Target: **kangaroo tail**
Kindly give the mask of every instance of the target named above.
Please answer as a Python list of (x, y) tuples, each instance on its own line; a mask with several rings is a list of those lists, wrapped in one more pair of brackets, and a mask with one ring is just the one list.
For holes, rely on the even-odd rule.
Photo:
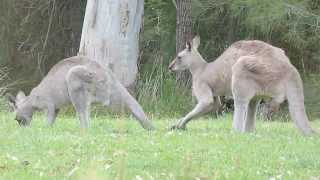
[(125, 105), (131, 112), (134, 116), (139, 122), (144, 129), (149, 130), (153, 130), (155, 129), (151, 121), (149, 120), (148, 119), (139, 103), (134, 98), (120, 82), (115, 82), (117, 89), (118, 92), (119, 90), (121, 100)]
[(294, 69), (288, 82), (287, 81), (286, 94), (289, 106), (289, 109), (290, 115), (294, 122), (297, 128), (305, 135), (310, 135), (314, 133), (314, 132), (310, 126), (307, 115), (306, 114), (304, 102), (304, 98), (302, 81), (300, 76), (297, 70), (295, 69)]

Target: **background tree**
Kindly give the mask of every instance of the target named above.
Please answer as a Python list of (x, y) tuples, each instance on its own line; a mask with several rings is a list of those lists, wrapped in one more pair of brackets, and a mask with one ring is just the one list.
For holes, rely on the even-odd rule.
[[(185, 48), (185, 46), (186, 42), (192, 39), (192, 20), (191, 9), (192, 5), (191, 0), (175, 0), (176, 12), (176, 53), (178, 53)], [(186, 81), (189, 77), (188, 73), (184, 72), (180, 72), (182, 73), (178, 73), (178, 80), (182, 80)]]
[(16, 82), (15, 86), (12, 86), (11, 92), (21, 89), (27, 92), (37, 84), (54, 64), (63, 58), (76, 55), (78, 51), (81, 34), (81, 30), (83, 19), (86, 0), (70, 0), (68, 1), (62, 0), (0, 0), (0, 24), (2, 24), (0, 28), (0, 67), (7, 67), (10, 79), (9, 82)]
[[(270, 0), (266, 1), (256, 0), (191, 0), (192, 6), (191, 14), (193, 31), (201, 36), (201, 45), (199, 50), (207, 61), (212, 61), (218, 56), (232, 43), (241, 39), (258, 39), (268, 42), (285, 50), (291, 61), (302, 74), (304, 79), (307, 110), (315, 116), (320, 117), (319, 105), (320, 81), (320, 29), (319, 25), (320, 19), (320, 0)], [(76, 55), (78, 51), (82, 25), (86, 8), (87, 0), (0, 0), (0, 67), (6, 67), (10, 78), (6, 81), (19, 82), (9, 91), (15, 91), (22, 89), (27, 92), (38, 83), (53, 65), (63, 58)], [(176, 22), (177, 10), (172, 3), (179, 0), (145, 0), (144, 12), (144, 27), (140, 37), (139, 72), (136, 90), (139, 101), (145, 106), (147, 112), (184, 114), (192, 107), (191, 90), (187, 88), (177, 87), (176, 75), (168, 72), (167, 68), (168, 64), (176, 54)]]
[(137, 73), (137, 62), (139, 55), (139, 34), (142, 23), (142, 19), (144, 10), (144, 0), (88, 0), (86, 10), (83, 26), (80, 46), (79, 55), (84, 55), (90, 57), (94, 60), (106, 65), (111, 69), (123, 85), (126, 87), (132, 86), (135, 82)]

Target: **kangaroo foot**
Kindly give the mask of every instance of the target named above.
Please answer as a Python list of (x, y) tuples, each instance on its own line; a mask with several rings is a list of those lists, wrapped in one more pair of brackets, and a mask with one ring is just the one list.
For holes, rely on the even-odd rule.
[(186, 130), (186, 128), (185, 124), (179, 123), (178, 121), (178, 123), (170, 127), (171, 132), (173, 130)]

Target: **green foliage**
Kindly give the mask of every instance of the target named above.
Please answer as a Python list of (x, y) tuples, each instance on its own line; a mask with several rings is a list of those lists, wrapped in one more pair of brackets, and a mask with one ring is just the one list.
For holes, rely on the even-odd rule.
[(160, 56), (163, 61), (157, 63), (167, 64), (174, 55), (175, 53), (175, 22), (176, 24), (175, 18), (176, 14), (175, 12), (175, 8), (171, 1), (145, 0), (145, 9), (144, 26), (140, 44), (142, 51), (143, 55), (141, 59), (141, 65), (147, 64), (146, 68), (149, 68), (148, 64), (154, 64), (154, 60)]
[(320, 29), (319, 25), (320, 19), (320, 7), (318, 1), (310, 0), (306, 0), (302, 1), (298, 0), (270, 0), (266, 1), (248, 0), (230, 0), (226, 1), (214, 0), (194, 0), (194, 7), (195, 31), (199, 33), (204, 40), (202, 51), (206, 57), (217, 57), (227, 46), (236, 41), (242, 39), (258, 39), (263, 40), (284, 49), (292, 61), (302, 72), (319, 71), (319, 63)]
[[(193, 0), (192, 13), (194, 23), (193, 30), (202, 37), (200, 50), (205, 59), (211, 61), (218, 56), (232, 43), (241, 39), (258, 39), (266, 41), (284, 49), (296, 67), (303, 73), (319, 73), (320, 57), (320, 2), (316, 0)], [(0, 5), (0, 52), (0, 66), (5, 66), (9, 68), (9, 74), (12, 81), (19, 80), (19, 84), (15, 86), (14, 90), (23, 89), (27, 91), (36, 85), (53, 65), (60, 59), (77, 54), (80, 38), (80, 34), (86, 1), (72, 0), (68, 1), (60, 0), (1, 0)], [(138, 100), (154, 113), (171, 112), (184, 113), (192, 108), (191, 87), (180, 87), (175, 80), (175, 75), (168, 72), (167, 67), (169, 63), (175, 55), (176, 10), (173, 1), (161, 0), (145, 0), (144, 26), (140, 40), (141, 57), (139, 64), (139, 79), (137, 89)]]
[[(320, 139), (316, 137), (302, 137), (292, 123), (267, 122), (258, 122), (256, 133), (240, 134), (231, 132), (231, 117), (227, 116), (217, 120), (209, 119), (202, 119), (191, 123), (186, 131), (169, 132), (165, 129), (175, 121), (165, 119), (158, 119), (154, 121), (158, 129), (154, 132), (146, 132), (133, 119), (125, 117), (112, 118), (104, 116), (92, 118), (90, 129), (86, 132), (80, 131), (75, 116), (59, 116), (53, 128), (45, 127), (44, 122), (45, 116), (37, 115), (30, 128), (19, 128), (13, 118), (11, 114), (1, 113), (0, 124), (0, 179), (119, 179), (250, 179), (315, 179), (319, 177), (320, 161)], [(312, 127), (320, 128), (320, 120), (312, 123)]]
[[(298, 0), (270, 0), (266, 1), (248, 0), (193, 0), (192, 13), (194, 24), (193, 28), (195, 32), (201, 36), (201, 43), (200, 50), (202, 54), (208, 61), (212, 61), (222, 53), (229, 45), (238, 40), (245, 39), (260, 39), (275, 45), (284, 49), (295, 66), (299, 69), (301, 73), (318, 72), (320, 68), (320, 29), (319, 25), (320, 19), (320, 6), (318, 1), (306, 0), (302, 1)], [(187, 87), (180, 87), (174, 80), (174, 76), (170, 75), (166, 67), (175, 55), (175, 10), (172, 1), (165, 1), (147, 0), (145, 6), (145, 18), (144, 31), (141, 37), (141, 43), (142, 53), (140, 67), (140, 80), (138, 88), (139, 98), (140, 102), (146, 101), (146, 107), (157, 107), (152, 109), (152, 112), (159, 113), (163, 109), (167, 112), (171, 110), (179, 112), (186, 112), (193, 104), (189, 97), (191, 88)], [(174, 102), (179, 102), (187, 108), (181, 109), (181, 106)], [(316, 99), (313, 95), (307, 95), (307, 100), (311, 100), (311, 96)], [(160, 104), (166, 104), (165, 108)], [(308, 101), (306, 104), (311, 105)]]
[(150, 111), (156, 114), (162, 114), (165, 116), (174, 113), (186, 113), (188, 109), (190, 109), (192, 105), (190, 88), (178, 86), (173, 73), (171, 75), (168, 71), (168, 65), (175, 55), (175, 23), (176, 25), (175, 16), (176, 16), (174, 4), (170, 1), (146, 0), (145, 3), (145, 13), (143, 33), (141, 35), (140, 41), (141, 55), (138, 86), (137, 87), (138, 99), (145, 108), (147, 112)]
[[(64, 57), (76, 54), (79, 40), (79, 32), (81, 31), (83, 12), (81, 12), (81, 5), (83, 9), (84, 1), (44, 0), (2, 0), (0, 3), (0, 37), (1, 41), (0, 46), (0, 66), (7, 66), (10, 70), (10, 77), (14, 80), (23, 80), (25, 84), (19, 84), (19, 89), (23, 87), (24, 90), (28, 90), (40, 81), (53, 65)], [(74, 14), (80, 16), (74, 18)], [(73, 21), (78, 20), (77, 23)]]
[(314, 118), (320, 118), (320, 96), (319, 98), (320, 90), (320, 78), (319, 74), (309, 74), (308, 76), (304, 77), (304, 87), (305, 101), (306, 109), (309, 115), (309, 117)]
[(0, 85), (1, 83), (0, 90), (0, 95), (4, 95), (3, 94), (8, 87), (9, 86), (5, 84), (8, 83), (8, 69), (6, 67), (2, 67), (0, 70)]

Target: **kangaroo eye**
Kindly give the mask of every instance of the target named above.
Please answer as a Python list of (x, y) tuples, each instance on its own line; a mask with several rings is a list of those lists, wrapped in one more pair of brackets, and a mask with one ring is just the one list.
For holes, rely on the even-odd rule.
[(180, 63), (182, 59), (182, 57), (180, 56), (177, 57), (177, 62)]

